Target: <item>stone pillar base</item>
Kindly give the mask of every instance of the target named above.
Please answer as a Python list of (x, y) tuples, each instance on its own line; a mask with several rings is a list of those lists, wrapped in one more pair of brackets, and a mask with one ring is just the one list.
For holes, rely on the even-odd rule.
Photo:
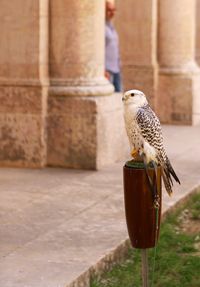
[(0, 166), (25, 167), (43, 167), (46, 163), (46, 150), (45, 127), (45, 103), (47, 95), (47, 87), (43, 88), (40, 86), (30, 86), (26, 87), (14, 86), (0, 86), (0, 139)]
[(98, 169), (119, 160), (125, 159), (129, 151), (129, 147), (125, 130), (123, 116), (123, 107), (120, 94), (114, 94), (109, 96), (87, 97), (50, 95), (49, 99), (48, 134), (47, 163), (50, 166), (58, 166), (71, 168), (90, 169)]
[(159, 72), (159, 81), (157, 95), (157, 103), (160, 103), (156, 107), (156, 111), (162, 123), (169, 124), (193, 125), (200, 124), (200, 99), (199, 95), (200, 87), (200, 71), (198, 67), (194, 67), (196, 68), (190, 70), (178, 69), (161, 69)]
[(124, 86), (125, 90), (136, 89), (143, 91), (146, 95), (151, 106), (153, 109), (155, 106), (155, 95), (157, 79), (157, 67), (153, 66), (154, 65), (145, 66), (125, 65), (123, 66), (123, 70)]

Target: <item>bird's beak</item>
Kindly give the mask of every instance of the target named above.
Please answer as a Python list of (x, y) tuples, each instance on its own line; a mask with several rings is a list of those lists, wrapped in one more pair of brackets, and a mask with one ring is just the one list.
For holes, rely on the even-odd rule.
[(125, 101), (125, 97), (123, 95), (122, 99), (123, 103)]

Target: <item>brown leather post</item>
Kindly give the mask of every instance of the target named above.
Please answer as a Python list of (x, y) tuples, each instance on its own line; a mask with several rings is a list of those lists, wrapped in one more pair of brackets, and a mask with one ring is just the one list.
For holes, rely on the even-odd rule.
[[(143, 249), (150, 248), (154, 247), (158, 239), (160, 226), (161, 210), (161, 169), (159, 166), (157, 169), (157, 189), (159, 197), (158, 201), (160, 206), (158, 210), (158, 225), (156, 222), (156, 210), (154, 206), (152, 191), (149, 187), (148, 179), (144, 169), (144, 165), (141, 163), (134, 163), (133, 160), (131, 166), (127, 164), (125, 165), (123, 170), (124, 174), (124, 191), (125, 205), (126, 219), (130, 240), (133, 247)], [(148, 171), (151, 178), (153, 181), (154, 169), (152, 168), (148, 168)], [(158, 226), (157, 232), (156, 230), (156, 226)]]

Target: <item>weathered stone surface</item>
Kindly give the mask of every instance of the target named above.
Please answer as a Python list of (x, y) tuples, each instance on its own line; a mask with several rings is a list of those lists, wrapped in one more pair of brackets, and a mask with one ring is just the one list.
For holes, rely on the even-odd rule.
[[(48, 152), (47, 161), (49, 165), (70, 167), (77, 168), (86, 168), (95, 169), (111, 161), (111, 157), (110, 146), (114, 139), (119, 140), (118, 136), (111, 137), (108, 131), (110, 121), (105, 111), (99, 111), (99, 105), (102, 100), (100, 96), (105, 95), (104, 100), (104, 108), (109, 100), (108, 94), (112, 98), (113, 87), (104, 76), (104, 7), (105, 4), (103, 0), (97, 1), (82, 0), (64, 1), (58, 1), (51, 1), (50, 10), (51, 21), (50, 40), (50, 83), (48, 107)], [(113, 108), (112, 111), (113, 122), (119, 122), (119, 114), (117, 109)], [(118, 153), (112, 158), (112, 162), (119, 158)], [(70, 30), (65, 28), (70, 26)]]
[(196, 36), (195, 34), (196, 38), (196, 45), (195, 49), (196, 53), (196, 60), (199, 65), (200, 65), (200, 0), (196, 0)]
[(0, 162), (1, 166), (7, 166), (30, 167), (36, 167), (43, 166), (45, 162), (45, 144), (43, 140), (43, 130), (44, 120), (41, 116), (37, 115), (25, 114), (19, 114), (7, 113), (5, 114), (0, 114)]
[(33, 167), (39, 167), (44, 166), (46, 159), (46, 122), (45, 118), (47, 105), (46, 105), (48, 81), (48, 5), (48, 1), (18, 0), (12, 3), (3, 0), (1, 2), (0, 17), (2, 21), (0, 28), (1, 37), (0, 50), (0, 139), (0, 165), (6, 166)]
[(200, 74), (198, 69), (193, 73), (189, 70), (186, 72), (185, 70), (177, 72), (171, 69), (171, 71), (163, 69), (159, 73), (159, 79), (157, 95), (157, 113), (160, 119), (164, 123), (183, 124), (196, 125), (200, 124), (200, 102), (199, 98), (200, 82)]
[(159, 9), (159, 24), (160, 22), (158, 33), (158, 56), (159, 64), (163, 67), (181, 67), (186, 64), (194, 60), (195, 52), (195, 0), (165, 0), (160, 2)]
[(195, 125), (200, 125), (200, 78), (198, 74), (193, 76), (193, 91), (192, 108), (192, 124)]
[[(52, 23), (51, 30), (50, 56), (51, 58), (50, 65), (51, 77), (56, 78), (63, 79), (84, 77), (88, 78), (102, 76), (104, 69), (103, 65), (104, 53), (104, 36), (103, 16), (104, 10), (103, 1), (74, 0), (60, 1), (55, 0), (51, 2), (51, 19)], [(96, 34), (98, 28), (98, 37)], [(70, 29), (66, 29), (66, 27), (70, 27)]]
[[(164, 123), (187, 124), (196, 124), (200, 123), (199, 87), (200, 77), (200, 70), (195, 61), (195, 1), (185, 0), (177, 0), (175, 1), (167, 0), (165, 1), (161, 1), (159, 7), (159, 20), (160, 24), (158, 32), (158, 58), (160, 67), (159, 71), (157, 100), (157, 111), (160, 116), (161, 121)], [(181, 4), (181, 10), (179, 8)]]
[(38, 114), (42, 113), (42, 102), (41, 91), (41, 87), (37, 86), (35, 88), (34, 86), (30, 87), (20, 86), (22, 87), (14, 86), (0, 86), (0, 113), (4, 113), (31, 114)]
[(96, 160), (96, 107), (94, 102), (86, 98), (82, 99), (70, 97), (49, 97), (48, 136), (47, 161), (48, 165), (80, 168), (85, 166), (85, 168), (94, 168)]
[(39, 73), (38, 65), (39, 57), (39, 1), (31, 0), (17, 0), (13, 3), (3, 0), (1, 2), (0, 16), (1, 20), (0, 32), (1, 36), (0, 53), (0, 81), (6, 79), (15, 79), (19, 81), (21, 79), (38, 79)]
[(32, 167), (40, 167), (45, 165), (46, 159), (46, 129), (45, 131), (46, 123), (46, 105), (47, 89), (40, 86), (23, 87), (19, 86), (0, 86), (0, 99), (1, 103), (0, 108), (0, 165), (5, 166)]
[(193, 90), (193, 86), (192, 79), (187, 77), (183, 75), (161, 74), (160, 72), (159, 81), (158, 91), (157, 98), (158, 96), (157, 102), (159, 103), (157, 108), (157, 112), (159, 117), (163, 123), (167, 123), (182, 124), (192, 124), (192, 108)]
[(127, 146), (129, 146), (124, 124), (122, 99), (121, 101), (122, 96), (119, 92), (111, 96), (99, 97), (95, 98), (97, 109), (97, 160), (96, 165), (98, 169), (106, 165), (111, 164), (114, 162), (119, 161), (127, 155)]
[[(50, 47), (50, 79), (51, 85), (50, 90), (51, 94), (68, 95), (93, 95), (93, 96), (112, 93), (113, 89), (109, 83), (104, 77), (104, 1), (74, 0), (60, 1), (55, 0), (50, 3), (51, 14)], [(65, 28), (69, 26), (69, 30)]]
[(154, 105), (154, 101), (157, 75), (157, 35), (157, 1), (153, 0), (143, 0), (139, 1), (135, 0), (125, 0), (117, 2), (117, 7), (120, 12), (116, 14), (116, 26), (119, 33), (123, 78), (124, 89), (140, 89), (145, 92), (151, 99), (151, 104)]
[(126, 149), (125, 147), (127, 142), (124, 125), (123, 116), (123, 112), (120, 94), (113, 94), (115, 95), (100, 97), (52, 97), (54, 96), (49, 97), (48, 124), (48, 152), (47, 161), (49, 165), (70, 167), (95, 169), (116, 161), (122, 158)]
[(157, 100), (156, 95), (157, 83), (156, 78), (157, 80), (157, 68), (154, 66), (143, 66), (129, 65), (125, 66), (124, 64), (123, 69), (123, 77), (125, 80), (125, 86), (126, 90), (135, 89), (142, 90), (145, 94), (152, 108), (155, 108), (155, 103)]

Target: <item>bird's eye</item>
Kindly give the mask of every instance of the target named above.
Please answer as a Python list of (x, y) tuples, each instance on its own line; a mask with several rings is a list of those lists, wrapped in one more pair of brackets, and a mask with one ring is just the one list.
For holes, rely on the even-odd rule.
[(134, 95), (134, 93), (131, 93), (131, 97), (135, 96)]

